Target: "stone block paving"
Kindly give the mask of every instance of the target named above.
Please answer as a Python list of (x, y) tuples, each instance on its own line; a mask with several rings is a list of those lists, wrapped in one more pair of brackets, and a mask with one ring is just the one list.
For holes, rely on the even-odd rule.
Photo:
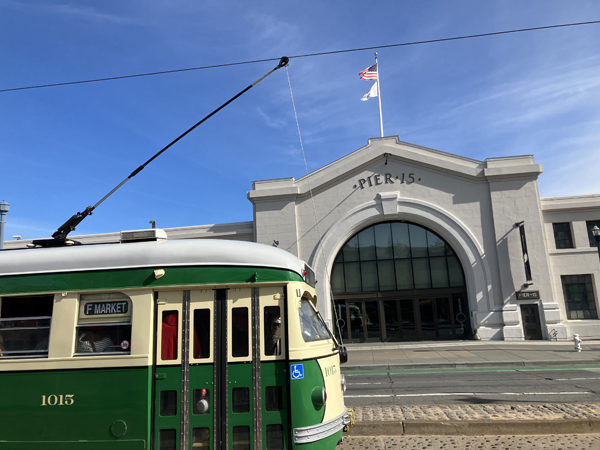
[(348, 437), (344, 439), (343, 443), (337, 446), (337, 450), (460, 450), (528, 450), (532, 449), (547, 450), (578, 450), (591, 449), (596, 450), (600, 449), (600, 434), (584, 434), (582, 435), (547, 435), (525, 436), (430, 436), (382, 437)]
[(600, 403), (520, 403), (516, 404), (484, 404), (412, 405), (376, 406), (362, 406), (354, 407), (356, 422), (373, 421), (404, 421), (408, 420), (437, 421), (491, 421), (556, 420), (591, 419), (600, 419)]

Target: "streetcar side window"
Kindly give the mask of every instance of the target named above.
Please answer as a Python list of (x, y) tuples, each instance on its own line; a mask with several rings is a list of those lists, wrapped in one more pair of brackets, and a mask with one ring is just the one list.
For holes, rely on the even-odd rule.
[(281, 355), (281, 328), (282, 320), (279, 306), (266, 306), (264, 309), (264, 343), (265, 347), (264, 351), (266, 356)]
[(320, 316), (314, 309), (306, 298), (302, 298), (299, 313), (302, 336), (305, 342), (310, 342), (329, 339), (332, 338), (330, 333)]
[(239, 307), (235, 308), (232, 308), (232, 357), (247, 357), (249, 354), (248, 320), (248, 308), (244, 307)]
[(159, 446), (160, 450), (176, 450), (176, 429), (164, 429), (159, 431)]
[(250, 450), (250, 426), (233, 426), (232, 435), (233, 441), (232, 446), (233, 450)]
[(0, 311), (0, 358), (5, 359), (12, 358), (48, 357), (48, 349), (54, 297), (52, 294), (45, 296), (2, 297)]
[(211, 332), (210, 323), (210, 309), (196, 309), (194, 312), (194, 319), (193, 328), (194, 332), (193, 341), (193, 357), (196, 359), (203, 359), (210, 358), (211, 349), (210, 348), (210, 336)]
[(266, 446), (267, 450), (284, 450), (284, 440), (283, 436), (284, 434), (283, 425), (279, 424), (266, 425)]
[(193, 390), (193, 414), (206, 414), (210, 413), (210, 390), (205, 388)]
[(202, 447), (209, 448), (210, 444), (210, 428), (206, 427), (200, 428), (193, 428), (192, 435), (192, 447)]
[(283, 410), (283, 395), (281, 386), (267, 386), (265, 390), (265, 399), (266, 411), (279, 411)]
[(168, 391), (160, 391), (160, 416), (175, 416), (177, 412), (177, 391), (172, 390)]
[(122, 293), (101, 293), (97, 294), (81, 294), (80, 299), (80, 306), (76, 334), (75, 355), (83, 356), (115, 354), (122, 355), (131, 353), (131, 329), (132, 303), (130, 298)]
[(161, 359), (164, 361), (174, 360), (178, 359), (178, 343), (179, 339), (178, 334), (178, 310), (173, 310), (171, 311), (163, 311), (162, 320), (162, 331), (161, 354)]

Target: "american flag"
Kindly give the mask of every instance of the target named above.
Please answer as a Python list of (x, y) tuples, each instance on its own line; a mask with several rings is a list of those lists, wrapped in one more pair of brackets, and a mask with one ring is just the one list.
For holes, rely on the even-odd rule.
[(377, 67), (377, 63), (360, 72), (359, 75), (362, 80), (374, 80), (376, 81), (378, 76)]

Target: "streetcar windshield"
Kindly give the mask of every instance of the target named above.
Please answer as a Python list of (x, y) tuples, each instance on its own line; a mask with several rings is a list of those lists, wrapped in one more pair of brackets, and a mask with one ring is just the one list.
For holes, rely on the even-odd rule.
[(301, 301), (299, 312), (302, 336), (305, 342), (309, 342), (328, 339), (333, 339), (327, 327), (317, 312), (316, 312), (307, 299), (303, 298)]

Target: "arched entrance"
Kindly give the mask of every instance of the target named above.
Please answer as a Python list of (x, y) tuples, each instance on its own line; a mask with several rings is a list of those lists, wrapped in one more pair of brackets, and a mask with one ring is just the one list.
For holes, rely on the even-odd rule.
[(436, 233), (418, 224), (401, 221), (392, 221), (375, 224), (363, 229), (348, 240), (337, 254), (332, 270), (331, 283), (335, 306), (334, 317), (337, 317), (342, 338), (347, 342), (412, 341), (421, 340), (463, 339), (469, 337), (471, 330), (464, 272), (457, 256), (449, 244)]

